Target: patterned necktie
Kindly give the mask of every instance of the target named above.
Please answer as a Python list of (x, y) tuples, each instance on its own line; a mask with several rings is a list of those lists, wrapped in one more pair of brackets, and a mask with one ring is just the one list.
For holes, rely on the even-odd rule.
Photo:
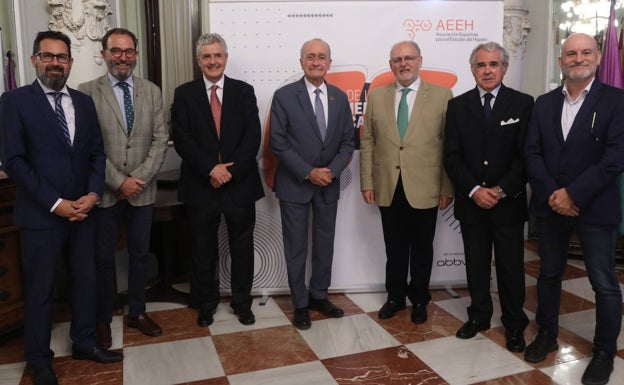
[(134, 118), (134, 112), (131, 95), (130, 93), (129, 86), (126, 82), (119, 82), (118, 84), (123, 90), (124, 102), (124, 106), (127, 128), (127, 134), (129, 137), (133, 126)]
[(321, 137), (324, 141), (327, 129), (325, 118), (324, 110), (321, 98), (320, 96), (321, 90), (318, 88), (314, 91), (316, 95), (315, 102), (315, 114)]
[(407, 101), (406, 99), (407, 95), (411, 90), (410, 88), (403, 88), (401, 98), (399, 103), (397, 119), (397, 124), (399, 135), (402, 142), (405, 135), (407, 128), (409, 120), (409, 115)]
[(218, 137), (220, 137), (221, 113), (221, 103), (218, 97), (217, 92), (218, 87), (216, 84), (211, 87), (210, 101), (211, 111), (213, 116)]
[(55, 113), (57, 117), (58, 122), (61, 127), (63, 131), (63, 134), (67, 143), (71, 146), (72, 144), (68, 126), (62, 105), (61, 100), (62, 102), (63, 92), (52, 92), (48, 94), (55, 96), (54, 97), (55, 101)]
[(487, 120), (487, 117), (488, 119), (490, 115), (492, 110), (491, 104), (491, 100), (492, 100), (494, 96), (490, 93), (489, 92), (484, 94), (484, 114)]

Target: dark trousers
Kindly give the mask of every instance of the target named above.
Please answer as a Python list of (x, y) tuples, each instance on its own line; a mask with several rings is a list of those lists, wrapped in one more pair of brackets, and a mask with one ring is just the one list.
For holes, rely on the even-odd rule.
[(471, 300), (471, 304), (468, 308), (468, 319), (483, 322), (490, 322), (493, 311), (492, 299), (490, 293), (490, 286), (492, 251), (494, 245), (496, 272), (502, 315), (501, 320), (506, 329), (513, 329), (524, 330), (528, 324), (528, 319), (523, 309), (525, 297), (524, 246), (524, 223), (510, 224), (493, 224), (488, 218), (486, 222), (476, 223), (470, 223), (460, 222), (465, 255), (467, 279)]
[(581, 243), (584, 261), (590, 283), (595, 294), (596, 312), (596, 323), (594, 339), (594, 350), (600, 350), (614, 355), (617, 350), (617, 339), (621, 328), (622, 312), (622, 295), (615, 272), (615, 250), (617, 234), (617, 225), (593, 225), (580, 222), (576, 219), (555, 214), (547, 218), (537, 218), (537, 226), (539, 241), (540, 269), (537, 286), (538, 292), (538, 306), (536, 316), (537, 323), (554, 336), (558, 336), (558, 320), (561, 297), (561, 281), (568, 257), (568, 247), (571, 234), (575, 229)]
[(94, 255), (95, 235), (95, 222), (91, 213), (85, 221), (71, 223), (68, 221), (57, 228), (36, 230), (30, 229), (20, 229), (23, 245), (24, 289), (25, 293), (24, 316), (24, 339), (25, 359), (31, 365), (37, 367), (50, 366), (54, 353), (50, 348), (53, 300), (56, 277), (62, 257), (67, 255), (67, 263), (70, 286), (70, 298), (72, 310), (72, 317), (70, 329), (70, 336), (75, 348), (87, 350), (94, 346), (95, 320), (95, 259)]
[(153, 205), (133, 206), (125, 199), (108, 208), (98, 208), (97, 230), (96, 266), (97, 288), (97, 321), (110, 323), (112, 319), (112, 311), (116, 285), (115, 254), (121, 224), (123, 223), (125, 229), (129, 259), (128, 282), (128, 293), (129, 315), (135, 317), (145, 312), (145, 293), (149, 263), (150, 236), (153, 212)]
[[(380, 207), (381, 217), (387, 258), (386, 269), (386, 289), (388, 293), (388, 300), (393, 300), (402, 304), (407, 296), (413, 304), (421, 304), (426, 305), (430, 300), (429, 286), (433, 259), (433, 239), (434, 239), (438, 208), (416, 209), (411, 207), (406, 197), (400, 177), (391, 205), (387, 207)], [(411, 280), (407, 283), (407, 272)]]
[(222, 199), (218, 199), (207, 202), (203, 205), (186, 205), (186, 213), (189, 220), (191, 235), (192, 269), (191, 274), (191, 294), (198, 307), (202, 309), (213, 310), (218, 306), (220, 296), (217, 266), (219, 255), (219, 245), (218, 232), (222, 214), (226, 220), (231, 261), (231, 279), (232, 301), (231, 306), (236, 309), (249, 309), (252, 303), (251, 292), (253, 283), (254, 265), (254, 240), (253, 236), (256, 217), (255, 204), (245, 207), (233, 206), (223, 194)]
[[(316, 299), (326, 299), (331, 280), (333, 257), (336, 215), (337, 211), (337, 201), (326, 203), (323, 199), (322, 192), (314, 195), (311, 202), (303, 204), (280, 200), (280, 208), (284, 248), (289, 285), (294, 308), (304, 308), (309, 306), (309, 295)], [(308, 251), (308, 228), (310, 208), (312, 212), (312, 239), (311, 272), (309, 288), (306, 288), (306, 267)]]

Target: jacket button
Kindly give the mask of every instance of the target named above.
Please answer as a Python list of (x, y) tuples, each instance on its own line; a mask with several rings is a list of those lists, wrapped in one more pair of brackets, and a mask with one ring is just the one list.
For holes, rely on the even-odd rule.
[(396, 167), (396, 169), (400, 169), (400, 166), (398, 165), (394, 167)]
[(483, 164), (487, 166), (489, 163), (486, 159), (483, 163)]
[(482, 182), (481, 185), (485, 187), (486, 186), (486, 182)]

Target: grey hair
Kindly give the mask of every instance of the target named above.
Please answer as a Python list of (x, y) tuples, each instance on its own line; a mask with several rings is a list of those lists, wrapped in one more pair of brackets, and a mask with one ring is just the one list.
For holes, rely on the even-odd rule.
[(220, 43), (223, 48), (224, 52), (227, 54), (228, 51), (226, 43), (222, 36), (217, 33), (208, 33), (201, 35), (198, 39), (196, 43), (196, 55), (199, 55), (203, 46), (208, 45), (215, 43)]
[(396, 47), (402, 44), (409, 44), (413, 46), (417, 51), (418, 52), (418, 56), (421, 56), (421, 50), (418, 44), (414, 41), (408, 40), (404, 40), (406, 41), (401, 41), (396, 43), (391, 47), (390, 52), (390, 59), (392, 59), (392, 54)]
[(473, 68), (477, 65), (476, 60), (476, 55), (478, 51), (482, 49), (488, 52), (500, 51), (502, 58), (502, 64), (507, 67), (509, 63), (509, 54), (505, 48), (499, 44), (491, 41), (486, 43), (482, 43), (476, 46), (473, 50), (470, 56), (469, 61), (471, 68)]
[(329, 57), (331, 60), (331, 49), (328, 43), (323, 40), (319, 38), (313, 38), (303, 43), (300, 50), (300, 57), (303, 58), (303, 54), (305, 46), (313, 42), (319, 42), (325, 45), (326, 46), (328, 51)]

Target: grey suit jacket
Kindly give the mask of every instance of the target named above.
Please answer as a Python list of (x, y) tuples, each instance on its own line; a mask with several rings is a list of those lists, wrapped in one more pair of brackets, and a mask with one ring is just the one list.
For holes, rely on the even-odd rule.
[[(270, 148), (279, 161), (276, 172), (274, 188), (278, 199), (298, 203), (308, 203), (316, 192), (321, 193), (326, 204), (339, 200), (340, 188), (339, 177), (351, 158), (354, 147), (354, 129), (352, 115), (346, 94), (334, 86), (327, 84), (328, 100), (328, 121), (325, 139), (322, 139), (305, 83), (303, 78), (277, 90), (274, 95), (271, 109), (270, 132)], [(329, 185), (322, 188), (306, 180), (312, 169), (319, 167), (328, 167), (336, 177)]]
[(447, 88), (421, 81), (413, 106), (404, 140), (400, 140), (396, 120), (395, 98), (396, 88), (395, 83), (374, 89), (369, 93), (365, 121), (360, 143), (360, 175), (362, 191), (374, 190), (376, 203), (380, 206), (390, 206), (398, 181), (399, 175), (401, 175), (406, 197), (411, 206), (418, 209), (432, 208), (438, 205), (440, 195), (453, 196), (454, 190), (442, 164), (444, 130), (447, 104), (452, 97), (451, 91)]
[(163, 163), (167, 149), (167, 144), (169, 133), (164, 121), (162, 96), (159, 88), (151, 82), (134, 76), (134, 105), (135, 115), (134, 122), (130, 137), (126, 135), (125, 122), (108, 76), (105, 75), (86, 83), (79, 85), (78, 89), (92, 97), (95, 104), (104, 142), (104, 147), (107, 158), (106, 163), (105, 192), (102, 200), (101, 207), (110, 207), (116, 203), (115, 192), (129, 175), (146, 181), (144, 192), (136, 197), (129, 199), (130, 203), (135, 206), (142, 206), (154, 203), (156, 198), (156, 175)]

